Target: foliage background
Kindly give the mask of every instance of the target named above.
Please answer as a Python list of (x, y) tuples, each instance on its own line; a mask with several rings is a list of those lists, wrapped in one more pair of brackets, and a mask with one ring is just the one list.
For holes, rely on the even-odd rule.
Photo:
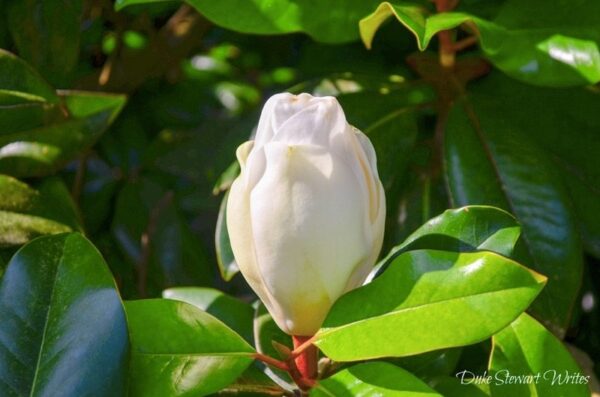
[[(25, 66), (4, 53), (0, 66), (0, 172), (26, 183), (31, 194), (23, 203), (11, 200), (14, 180), (4, 179), (0, 188), (0, 270), (20, 246), (36, 235), (65, 230), (83, 230), (107, 261), (124, 299), (158, 297), (166, 287), (191, 285), (213, 287), (248, 301), (253, 295), (236, 271), (221, 230), (216, 230), (222, 200), (232, 176), (235, 147), (250, 137), (265, 98), (283, 90), (338, 95), (350, 122), (369, 134), (377, 150), (381, 175), (387, 192), (389, 212), (383, 254), (402, 241), (423, 222), (449, 208), (470, 204), (491, 204), (509, 210), (522, 224), (524, 237), (518, 254), (520, 261), (550, 278), (549, 283), (531, 312), (566, 342), (581, 349), (594, 362), (600, 361), (600, 311), (598, 307), (600, 244), (600, 53), (600, 10), (594, 1), (494, 1), (462, 0), (454, 18), (423, 19), (436, 12), (433, 3), (417, 1), (379, 7), (379, 15), (392, 17), (368, 43), (378, 24), (367, 20), (362, 32), (370, 50), (359, 39), (358, 21), (377, 9), (377, 1), (274, 2), (283, 8), (260, 8), (261, 2), (180, 2), (126, 1), (112, 1), (0, 0), (0, 47), (19, 56), (52, 87), (65, 91), (45, 95), (50, 88), (31, 83), (46, 102), (15, 103), (11, 92), (28, 80)], [(423, 52), (434, 32), (463, 24), (455, 39), (464, 45), (452, 74), (438, 64), (437, 39)], [(58, 156), (48, 147), (20, 149), (10, 145), (53, 128), (61, 131)], [(121, 96), (78, 96), (77, 90), (126, 94)], [(71, 125), (72, 119), (84, 119), (83, 125)], [(481, 45), (468, 41), (475, 33)]]

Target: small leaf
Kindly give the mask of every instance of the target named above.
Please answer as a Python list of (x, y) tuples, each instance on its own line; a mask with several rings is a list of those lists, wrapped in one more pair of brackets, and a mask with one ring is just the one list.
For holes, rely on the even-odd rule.
[(126, 302), (125, 306), (127, 314), (132, 348), (131, 354), (129, 384), (131, 396), (156, 397), (171, 396), (204, 396), (215, 392), (229, 385), (238, 378), (252, 362), (254, 350), (244, 339), (214, 317), (187, 303), (163, 299), (152, 299)]
[(355, 365), (343, 370), (326, 379), (320, 381), (317, 387), (311, 391), (310, 397), (341, 397), (364, 396), (409, 397), (419, 396), (428, 397), (441, 397), (441, 395), (432, 389), (419, 379), (410, 373), (399, 367), (381, 362), (371, 362)]
[(239, 268), (235, 260), (231, 246), (227, 226), (227, 207), (228, 191), (223, 197), (220, 207), (217, 222), (215, 236), (215, 242), (217, 261), (221, 276), (225, 281), (229, 281), (239, 272)]
[(428, 250), (408, 251), (396, 258), (386, 271), (372, 282), (344, 295), (334, 304), (314, 342), (327, 356), (336, 361), (352, 361), (391, 356), (407, 356), (444, 348), (461, 346), (476, 343), (489, 337), (507, 325), (526, 309), (543, 287), (546, 278), (509, 259), (490, 252), (462, 253)]
[(505, 256), (511, 256), (520, 234), (520, 228), (514, 217), (505, 211), (498, 208), (487, 206), (466, 206), (462, 208), (447, 210), (442, 214), (428, 221), (413, 233), (401, 244), (393, 248), (389, 254), (378, 265), (378, 273), (383, 272), (395, 257), (406, 251), (422, 249), (434, 249), (459, 252), (472, 252), (480, 250), (486, 250), (493, 251)]
[(25, 62), (9, 52), (4, 50), (0, 49), (0, 81), (0, 112), (3, 106), (31, 102), (46, 102), (54, 104), (58, 103), (59, 99), (54, 90), (34, 69)]
[[(490, 364), (490, 374), (494, 379), (490, 385), (493, 397), (514, 396), (532, 397), (536, 396), (553, 397), (565, 396), (574, 397), (590, 397), (590, 391), (587, 385), (589, 381), (579, 367), (564, 345), (549, 331), (527, 314), (523, 314), (506, 328), (493, 337), (493, 349)], [(520, 376), (526, 381), (513, 383), (508, 376)]]
[(125, 314), (113, 279), (100, 254), (91, 243), (78, 233), (40, 237), (20, 249), (11, 260), (0, 283), (0, 379), (1, 389), (11, 396), (113, 396), (124, 395), (128, 342)]

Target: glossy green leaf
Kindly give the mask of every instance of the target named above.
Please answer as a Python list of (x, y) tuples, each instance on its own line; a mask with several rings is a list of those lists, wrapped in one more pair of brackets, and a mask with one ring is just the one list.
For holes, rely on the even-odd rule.
[[(362, 40), (370, 48), (375, 33), (386, 19), (393, 16), (413, 33), (421, 50), (426, 49), (434, 35), (441, 31), (455, 28), (463, 24), (474, 26), (483, 52), (494, 65), (512, 77), (534, 84), (549, 86), (567, 86), (593, 84), (600, 81), (600, 52), (598, 46), (600, 39), (600, 31), (597, 27), (600, 20), (600, 5), (593, 0), (582, 1), (574, 8), (567, 2), (548, 7), (547, 2), (540, 0), (531, 0), (526, 3), (516, 0), (508, 0), (493, 21), (465, 13), (451, 12), (437, 14), (427, 17), (427, 12), (412, 5), (381, 3), (374, 13), (361, 20), (360, 24)], [(523, 18), (522, 15), (535, 15), (535, 18)]]
[(479, 250), (486, 250), (493, 251), (505, 256), (511, 256), (520, 234), (520, 228), (513, 216), (503, 210), (488, 206), (467, 206), (462, 208), (447, 210), (440, 215), (431, 219), (413, 233), (401, 244), (393, 248), (389, 254), (381, 261), (379, 273), (385, 270), (390, 262), (400, 254), (409, 250), (428, 249), (434, 249), (459, 252), (471, 252)]
[(154, 299), (125, 302), (132, 348), (130, 360), (129, 387), (130, 396), (156, 397), (171, 396), (203, 396), (216, 392), (233, 382), (252, 362), (253, 349), (244, 339), (214, 317), (187, 303), (164, 299)]
[[(550, 332), (530, 316), (523, 314), (506, 328), (493, 337), (493, 350), (490, 363), (490, 373), (493, 377), (490, 387), (494, 397), (515, 396), (533, 396), (556, 397), (560, 396), (579, 397), (587, 397), (591, 395), (588, 386), (589, 380), (579, 367), (564, 345)], [(510, 376), (521, 376), (522, 382), (511, 382)]]
[(90, 242), (80, 235), (73, 233), (38, 238), (19, 250), (11, 260), (0, 284), (0, 386), (4, 396), (116, 396), (124, 394), (128, 347), (127, 326), (122, 304), (113, 279), (100, 254)]
[(61, 233), (71, 231), (81, 231), (78, 213), (69, 193), (62, 181), (57, 178), (51, 178), (44, 180), (36, 189), (14, 178), (4, 175), (0, 175), (0, 246), (11, 246), (24, 244), (33, 238), (41, 235)]
[(253, 327), (254, 309), (248, 304), (226, 294), (218, 290), (210, 288), (188, 287), (177, 287), (164, 290), (162, 294), (163, 298), (181, 301), (191, 304), (208, 313), (214, 316), (242, 336), (251, 344), (253, 341)]
[(228, 191), (223, 197), (219, 210), (219, 214), (217, 220), (215, 235), (215, 244), (218, 267), (222, 278), (226, 281), (230, 281), (233, 277), (233, 276), (239, 272), (239, 268), (235, 260), (231, 246), (227, 226), (227, 205)]
[[(0, 172), (19, 177), (40, 176), (49, 174), (57, 170), (79, 153), (89, 148), (100, 136), (120, 111), (124, 104), (126, 98), (121, 95), (114, 95), (64, 91), (60, 93), (70, 114), (68, 118), (46, 120), (41, 124), (26, 130), (16, 128), (12, 133), (0, 134)], [(14, 107), (4, 109), (0, 108), (0, 112), (8, 112), (13, 111)]]
[(550, 276), (548, 285), (542, 292), (532, 307), (533, 312), (552, 325), (553, 331), (560, 335), (564, 335), (581, 281), (582, 267), (581, 243), (577, 233), (577, 227), (570, 203), (570, 199), (559, 172), (546, 152), (537, 145), (528, 132), (541, 127), (538, 123), (531, 123), (527, 126), (520, 121), (528, 116), (522, 114), (512, 119), (499, 103), (512, 99), (511, 95), (500, 97), (489, 91), (478, 90), (454, 108), (450, 115), (445, 136), (445, 165), (450, 194), (455, 205), (478, 204), (494, 205), (513, 213), (521, 225), (525, 249), (520, 258), (524, 264), (542, 273)]
[(397, 257), (385, 272), (371, 283), (345, 294), (334, 304), (314, 342), (327, 356), (337, 361), (351, 361), (390, 356), (407, 356), (444, 348), (471, 344), (486, 339), (507, 325), (526, 309), (543, 287), (546, 278), (509, 259), (490, 252), (464, 253), (428, 250), (408, 251)]
[(310, 397), (348, 397), (369, 396), (412, 397), (416, 396), (431, 397), (441, 397), (441, 395), (415, 376), (403, 369), (383, 362), (372, 362), (368, 363), (358, 364), (338, 372), (329, 378), (320, 381), (317, 387), (310, 392)]
[(0, 111), (3, 111), (4, 106), (30, 102), (41, 102), (58, 103), (59, 99), (54, 90), (34, 69), (25, 62), (9, 52), (4, 50), (0, 49)]
[(83, 0), (23, 0), (8, 3), (6, 11), (9, 29), (19, 53), (22, 58), (26, 60), (38, 70), (51, 82), (56, 85), (62, 85), (68, 82), (69, 73), (75, 68), (78, 59), (81, 27), (81, 16), (83, 9)]
[[(327, 2), (314, 2), (310, 0), (240, 0), (218, 1), (188, 0), (186, 1), (195, 8), (203, 15), (214, 23), (222, 27), (244, 33), (263, 34), (281, 34), (297, 32), (305, 32), (317, 41), (332, 43), (346, 42), (358, 39), (358, 21), (378, 4), (378, 0), (331, 0)], [(117, 0), (115, 6), (118, 11), (127, 6), (137, 4), (153, 3), (161, 0)], [(335, 9), (335, 13), (330, 12)]]

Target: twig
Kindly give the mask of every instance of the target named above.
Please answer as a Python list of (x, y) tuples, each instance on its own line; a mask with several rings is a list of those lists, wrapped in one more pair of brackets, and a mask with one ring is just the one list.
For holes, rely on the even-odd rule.
[(140, 258), (137, 264), (138, 274), (137, 287), (139, 296), (142, 298), (146, 297), (147, 293), (147, 283), (148, 265), (151, 254), (151, 240), (156, 231), (161, 214), (172, 202), (174, 195), (172, 191), (167, 191), (156, 204), (152, 209), (150, 213), (148, 223), (146, 229), (141, 237), (141, 253)]

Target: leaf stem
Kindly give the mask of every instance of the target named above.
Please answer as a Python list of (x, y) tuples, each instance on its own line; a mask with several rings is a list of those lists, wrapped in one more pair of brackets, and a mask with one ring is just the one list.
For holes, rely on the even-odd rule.
[(284, 371), (289, 371), (290, 369), (287, 363), (276, 359), (258, 352), (254, 354), (254, 358), (267, 364), (274, 367)]

